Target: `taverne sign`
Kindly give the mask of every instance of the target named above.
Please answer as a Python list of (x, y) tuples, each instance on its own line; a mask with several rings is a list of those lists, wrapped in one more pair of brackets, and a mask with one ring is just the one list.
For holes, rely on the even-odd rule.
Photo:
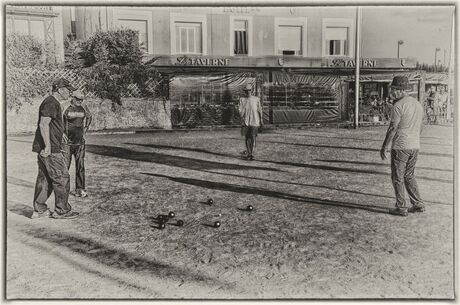
[[(186, 67), (235, 68), (294, 68), (347, 69), (354, 69), (356, 65), (355, 59), (348, 57), (320, 57), (314, 58), (310, 57), (290, 56), (262, 56), (258, 57), (246, 56), (210, 56), (190, 55), (160, 56), (146, 55), (144, 59), (146, 64), (159, 67)], [(416, 60), (412, 58), (361, 58), (360, 63), (360, 67), (364, 69), (416, 69)]]

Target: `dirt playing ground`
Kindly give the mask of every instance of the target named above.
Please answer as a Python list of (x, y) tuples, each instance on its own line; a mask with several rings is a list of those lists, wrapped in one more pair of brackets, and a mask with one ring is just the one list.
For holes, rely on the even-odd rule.
[[(92, 135), (88, 137), (86, 164), (88, 198), (71, 198), (71, 204), (82, 216), (74, 220), (30, 219), (35, 178), (37, 170), (36, 157), (31, 151), (32, 137), (9, 137), (7, 141), (7, 298), (188, 298), (259, 299), (274, 298), (453, 298), (454, 253), (453, 234), (453, 131), (451, 127), (429, 126), (423, 131), (422, 147), (417, 166), (417, 177), (422, 196), (426, 201), (428, 211), (404, 217), (391, 216), (386, 212), (394, 203), (388, 161), (380, 161), (379, 150), (386, 128), (339, 129), (331, 128), (273, 130), (259, 135), (257, 161), (250, 162), (238, 158), (244, 144), (238, 130), (109, 135)], [(155, 216), (173, 211), (186, 223), (184, 227), (174, 226), (175, 220), (163, 230), (158, 230)], [(209, 226), (217, 219), (223, 224), (219, 229)], [(255, 206), (252, 212), (242, 210), (249, 204)], [(213, 197), (215, 204), (210, 206), (204, 202)]]

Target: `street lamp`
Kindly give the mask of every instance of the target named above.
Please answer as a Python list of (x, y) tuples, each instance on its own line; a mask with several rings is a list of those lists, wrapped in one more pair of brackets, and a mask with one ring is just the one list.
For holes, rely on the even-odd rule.
[(434, 64), (435, 72), (437, 72), (437, 52), (438, 52), (442, 49), (438, 48), (435, 48), (435, 59)]
[(402, 40), (398, 40), (397, 49), (397, 57), (399, 60), (400, 54), (399, 56), (400, 52), (400, 45), (401, 45), (405, 42)]

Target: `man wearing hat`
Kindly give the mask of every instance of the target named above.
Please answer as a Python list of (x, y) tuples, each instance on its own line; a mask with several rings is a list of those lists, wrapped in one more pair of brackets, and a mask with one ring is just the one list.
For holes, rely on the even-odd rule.
[[(61, 150), (64, 129), (61, 104), (69, 99), (71, 91), (75, 90), (66, 79), (61, 78), (54, 82), (52, 86), (52, 94), (44, 99), (39, 108), (39, 115), (38, 124), (33, 143), (32, 151), (37, 153), (38, 163), (38, 173), (36, 181), (33, 206), (34, 206), (34, 211), (31, 218), (50, 217), (61, 219), (69, 219), (78, 217), (78, 213), (73, 211), (68, 201), (70, 188), (70, 178), (66, 164), (65, 158)], [(55, 196), (55, 209), (54, 214), (49, 210), (46, 201), (54, 190)]]
[[(396, 207), (389, 210), (390, 214), (402, 216), (406, 216), (410, 213), (425, 211), (425, 206), (420, 196), (417, 183), (415, 177), (415, 170), (418, 154), (420, 147), (420, 136), (422, 128), (423, 118), (423, 106), (414, 98), (408, 95), (410, 88), (408, 78), (404, 76), (395, 76), (390, 86), (390, 96), (394, 101), (394, 105), (391, 116), (391, 121), (384, 141), (380, 153), (382, 160), (386, 160), (386, 154), (391, 142), (391, 176), (396, 198)], [(405, 189), (409, 196), (412, 206), (407, 209), (405, 198)]]
[(262, 108), (260, 102), (260, 98), (253, 95), (253, 89), (252, 85), (248, 83), (244, 88), (244, 91), (247, 97), (241, 97), (239, 101), (239, 110), (241, 118), (242, 124), (242, 133), (245, 137), (246, 151), (247, 152), (246, 159), (251, 161), (254, 160), (254, 153), (256, 145), (256, 139), (259, 127), (263, 125), (263, 119)]
[(91, 123), (92, 119), (91, 113), (86, 105), (82, 104), (85, 95), (79, 90), (75, 90), (72, 94), (71, 104), (64, 111), (63, 120), (64, 118), (64, 132), (66, 140), (64, 144), (64, 153), (66, 158), (67, 166), (70, 170), (71, 161), (73, 156), (75, 160), (76, 178), (75, 180), (76, 184), (76, 189), (69, 194), (80, 197), (88, 197), (85, 187), (85, 168), (84, 164), (85, 152), (85, 139), (84, 137)]

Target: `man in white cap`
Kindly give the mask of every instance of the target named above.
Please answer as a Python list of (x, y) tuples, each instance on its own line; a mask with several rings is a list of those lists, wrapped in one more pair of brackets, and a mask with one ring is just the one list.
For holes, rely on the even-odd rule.
[[(417, 183), (415, 177), (415, 170), (418, 154), (420, 147), (420, 137), (423, 121), (423, 106), (414, 98), (408, 95), (410, 88), (408, 78), (404, 76), (395, 76), (390, 86), (391, 90), (390, 95), (394, 102), (394, 106), (392, 110), (391, 121), (384, 141), (380, 153), (382, 160), (386, 160), (386, 153), (392, 141), (391, 152), (391, 176), (396, 198), (396, 207), (389, 210), (390, 214), (401, 216), (406, 216), (410, 213), (417, 212), (425, 212), (425, 206), (420, 196)], [(405, 190), (409, 195), (412, 206), (407, 209), (405, 199)]]
[(76, 181), (76, 187), (74, 191), (70, 192), (71, 195), (82, 197), (86, 197), (88, 196), (85, 185), (85, 167), (84, 163), (85, 153), (85, 135), (92, 121), (92, 116), (87, 106), (82, 103), (85, 97), (83, 93), (79, 90), (77, 90), (72, 93), (72, 98), (70, 106), (64, 110), (63, 119), (64, 117), (64, 132), (67, 137), (67, 140), (64, 146), (65, 155), (67, 164), (67, 168), (70, 168), (72, 157), (73, 156), (75, 160), (76, 176), (75, 183)]
[(251, 84), (247, 84), (244, 89), (246, 96), (240, 98), (239, 103), (239, 110), (241, 118), (242, 124), (242, 133), (245, 137), (246, 151), (247, 152), (246, 159), (251, 161), (254, 160), (254, 153), (256, 145), (256, 139), (259, 127), (263, 126), (263, 115), (262, 108), (260, 102), (260, 98), (253, 95), (253, 88)]

